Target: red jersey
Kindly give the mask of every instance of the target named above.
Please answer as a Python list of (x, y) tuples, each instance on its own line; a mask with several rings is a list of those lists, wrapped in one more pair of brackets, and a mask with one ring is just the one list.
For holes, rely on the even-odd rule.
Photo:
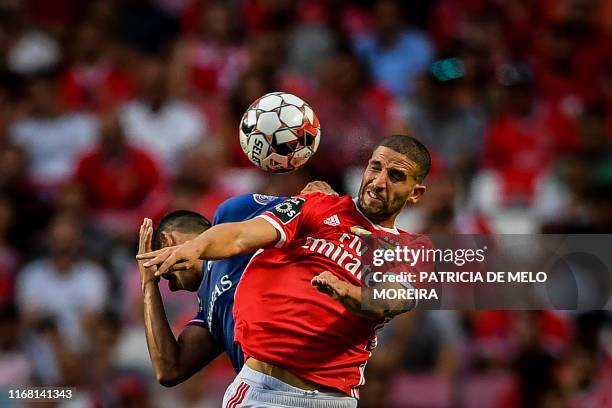
[(267, 220), (279, 231), (281, 237), (275, 248), (264, 249), (254, 255), (238, 285), (234, 303), (235, 342), (239, 343), (245, 355), (283, 368), (301, 378), (322, 385), (338, 389), (350, 396), (358, 397), (357, 388), (365, 383), (363, 375), (365, 365), (375, 345), (375, 332), (383, 322), (361, 317), (349, 312), (337, 301), (315, 289), (310, 282), (313, 277), (327, 270), (349, 283), (361, 286), (363, 243), (361, 237), (372, 234), (400, 234), (399, 230), (374, 225), (360, 211), (350, 196), (339, 197), (317, 193), (289, 199), (259, 216)]

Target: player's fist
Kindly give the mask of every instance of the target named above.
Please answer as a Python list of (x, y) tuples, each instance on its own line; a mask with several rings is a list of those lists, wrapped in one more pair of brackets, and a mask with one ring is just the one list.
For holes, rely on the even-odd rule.
[(327, 183), (323, 181), (313, 181), (308, 183), (300, 193), (301, 194), (305, 194), (317, 192), (320, 192), (325, 194), (338, 196), (338, 193), (332, 189), (332, 187)]
[(311, 283), (315, 288), (321, 292), (326, 294), (334, 299), (340, 299), (344, 298), (348, 295), (349, 289), (349, 285), (347, 282), (340, 279), (330, 272), (329, 271), (325, 271), (320, 274), (312, 278)]

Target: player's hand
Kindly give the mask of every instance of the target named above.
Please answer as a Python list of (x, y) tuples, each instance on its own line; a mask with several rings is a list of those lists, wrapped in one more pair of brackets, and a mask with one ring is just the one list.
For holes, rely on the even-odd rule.
[(334, 299), (338, 300), (344, 298), (348, 295), (349, 291), (349, 285), (347, 282), (340, 279), (330, 272), (329, 271), (325, 271), (311, 279), (311, 283), (315, 288), (321, 292), (326, 294)]
[(338, 196), (339, 194), (331, 188), (329, 184), (323, 181), (311, 181), (301, 190), (300, 194), (305, 194), (317, 192), (320, 192), (325, 194)]
[(155, 275), (160, 276), (170, 271), (178, 271), (190, 269), (196, 267), (197, 263), (201, 262), (199, 258), (200, 254), (200, 249), (197, 244), (192, 240), (177, 246), (168, 247), (159, 250), (137, 255), (137, 259), (141, 260), (145, 260), (144, 267), (152, 267), (160, 264)]
[(361, 287), (340, 279), (329, 271), (325, 271), (311, 279), (311, 283), (316, 289), (342, 304), (346, 310), (356, 315), (375, 320), (380, 320), (386, 317), (386, 310), (370, 309), (363, 309), (361, 299)]
[[(144, 254), (151, 251), (152, 247), (152, 237), (153, 233), (152, 220), (148, 218), (145, 218), (140, 228), (139, 237), (139, 244), (138, 255)], [(145, 283), (151, 280), (158, 282), (159, 278), (155, 276), (156, 268), (154, 267), (147, 267), (144, 265), (145, 261), (139, 259), (138, 263), (141, 279), (142, 289), (144, 290)]]

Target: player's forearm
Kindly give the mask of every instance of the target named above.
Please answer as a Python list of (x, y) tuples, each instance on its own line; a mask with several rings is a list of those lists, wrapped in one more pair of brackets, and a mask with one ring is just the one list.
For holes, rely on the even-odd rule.
[(383, 308), (372, 308), (364, 309), (362, 308), (361, 293), (361, 287), (346, 282), (347, 290), (345, 295), (338, 298), (338, 301), (349, 311), (354, 314), (371, 319), (380, 319), (385, 317)]
[(206, 259), (225, 259), (243, 253), (244, 250), (241, 246), (238, 240), (243, 231), (234, 223), (223, 224), (217, 225), (206, 231), (193, 240), (195, 245), (196, 243), (201, 258)]
[[(394, 317), (412, 308), (414, 302), (409, 300), (407, 301), (392, 301), (384, 303), (379, 301), (363, 303), (361, 299), (373, 299), (372, 288), (361, 289), (363, 288), (346, 282), (347, 288), (346, 295), (338, 299), (346, 309), (355, 314), (367, 318), (377, 320)], [(369, 293), (361, 293), (366, 290)]]
[(144, 284), (144, 321), (146, 338), (150, 356), (157, 380), (164, 386), (173, 381), (180, 376), (180, 347), (172, 332), (166, 316), (157, 282), (151, 281)]
[(275, 243), (278, 239), (276, 231), (267, 221), (259, 219), (255, 219), (244, 222), (226, 223), (217, 225), (206, 231), (199, 236), (194, 240), (200, 253), (200, 257), (204, 259), (225, 259), (237, 255), (254, 252), (259, 249)]

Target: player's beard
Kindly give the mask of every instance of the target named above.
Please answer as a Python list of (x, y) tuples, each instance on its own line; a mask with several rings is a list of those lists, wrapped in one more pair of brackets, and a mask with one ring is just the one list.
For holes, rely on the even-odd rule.
[[(370, 220), (376, 223), (380, 223), (390, 218), (400, 212), (405, 205), (406, 199), (401, 197), (381, 197), (367, 186), (363, 186), (360, 188), (358, 204), (361, 210)], [(377, 198), (372, 198), (367, 194), (371, 193)]]

